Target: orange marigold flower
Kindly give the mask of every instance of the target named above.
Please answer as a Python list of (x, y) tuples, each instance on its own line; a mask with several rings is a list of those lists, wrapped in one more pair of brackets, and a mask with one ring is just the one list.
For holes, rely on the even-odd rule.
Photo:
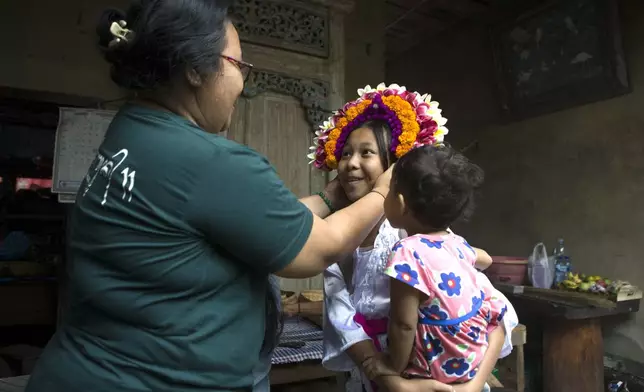
[(326, 143), (324, 147), (327, 157), (335, 155), (336, 141), (332, 140)]
[(334, 141), (338, 139), (341, 133), (341, 130), (337, 128), (334, 128), (330, 133), (328, 139), (330, 141)]
[(336, 156), (330, 155), (332, 156), (327, 156), (325, 160), (326, 165), (331, 169), (335, 169), (337, 166), (337, 161), (335, 157)]
[(336, 121), (336, 129), (343, 129), (348, 123), (348, 121), (344, 116)]
[(349, 121), (354, 119), (359, 114), (359, 110), (358, 107), (355, 106), (350, 108), (345, 111), (346, 117)]

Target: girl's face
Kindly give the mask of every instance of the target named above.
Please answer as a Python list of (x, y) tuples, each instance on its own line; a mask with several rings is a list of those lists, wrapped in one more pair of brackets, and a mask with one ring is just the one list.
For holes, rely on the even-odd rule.
[(374, 132), (369, 127), (363, 127), (353, 130), (347, 139), (343, 149), (341, 159), (338, 163), (338, 178), (343, 189), (346, 195), (351, 202), (358, 200), (372, 190), (376, 180), (384, 171), (384, 166), (379, 154), (380, 153)]

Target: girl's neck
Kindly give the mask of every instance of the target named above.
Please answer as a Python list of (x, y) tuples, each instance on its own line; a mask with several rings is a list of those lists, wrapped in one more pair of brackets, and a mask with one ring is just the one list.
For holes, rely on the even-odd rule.
[(362, 248), (373, 247), (376, 238), (378, 234), (379, 230), (385, 219), (385, 217), (383, 217), (379, 222), (372, 230), (366, 238), (361, 244), (360, 247)]
[(411, 223), (405, 226), (408, 226), (403, 228), (407, 233), (410, 236), (418, 234), (427, 235), (439, 235), (437, 236), (449, 234), (448, 230), (441, 229), (437, 229), (430, 227), (424, 226), (416, 222), (408, 222)]
[(407, 232), (409, 236), (415, 235), (417, 234), (433, 236), (441, 236), (449, 234), (450, 233), (444, 230), (436, 230), (430, 231), (432, 230), (428, 231), (410, 232)]

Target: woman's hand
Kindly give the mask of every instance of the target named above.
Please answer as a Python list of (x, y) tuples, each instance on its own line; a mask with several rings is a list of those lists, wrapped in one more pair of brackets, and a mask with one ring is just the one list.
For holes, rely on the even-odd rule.
[(375, 356), (368, 358), (362, 363), (362, 367), (364, 372), (370, 380), (374, 380), (381, 376), (397, 376), (400, 374), (394, 371), (387, 363), (386, 358), (382, 353), (375, 354)]
[(385, 387), (387, 391), (392, 392), (453, 392), (454, 388), (450, 385), (444, 384), (435, 380), (423, 379), (405, 379), (401, 377), (382, 377), (379, 384)]
[(382, 194), (385, 198), (389, 192), (392, 174), (393, 169), (395, 164), (389, 167), (384, 173), (379, 176), (374, 185), (373, 190)]
[(347, 197), (344, 190), (341, 185), (337, 177), (332, 180), (325, 186), (324, 193), (328, 198), (336, 211), (346, 207), (350, 204), (350, 202)]

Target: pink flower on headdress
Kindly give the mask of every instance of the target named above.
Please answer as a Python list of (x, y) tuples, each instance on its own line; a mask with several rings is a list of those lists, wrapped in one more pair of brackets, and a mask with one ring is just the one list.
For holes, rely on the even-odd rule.
[(422, 138), (427, 137), (433, 135), (438, 126), (435, 122), (431, 121), (425, 123), (421, 129), (421, 130), (418, 135), (419, 138)]
[(392, 89), (385, 89), (383, 92), (383, 96), (388, 96), (395, 95), (396, 93), (396, 91)]
[(429, 105), (425, 103), (420, 103), (416, 108), (416, 114), (419, 116), (427, 114), (430, 110), (430, 106)]
[(415, 101), (419, 100), (420, 96), (417, 92), (406, 92), (403, 96), (404, 99), (411, 104), (414, 105), (418, 102)]
[(357, 103), (357, 101), (352, 101), (345, 104), (342, 109), (343, 115), (347, 112), (346, 111), (352, 107), (355, 107)]
[(365, 94), (364, 98), (367, 99), (372, 100), (376, 97), (377, 93), (378, 92), (370, 92), (366, 94)]

